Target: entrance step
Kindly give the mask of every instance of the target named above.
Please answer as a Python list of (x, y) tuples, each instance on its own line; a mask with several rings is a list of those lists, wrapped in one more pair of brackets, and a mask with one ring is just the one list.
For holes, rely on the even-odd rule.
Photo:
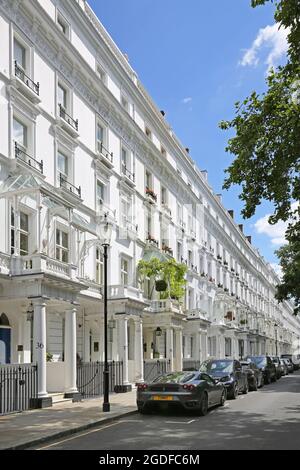
[(53, 405), (60, 403), (65, 403), (70, 402), (73, 400), (68, 398), (69, 399), (64, 398), (64, 393), (53, 393), (48, 395), (52, 398), (52, 401)]

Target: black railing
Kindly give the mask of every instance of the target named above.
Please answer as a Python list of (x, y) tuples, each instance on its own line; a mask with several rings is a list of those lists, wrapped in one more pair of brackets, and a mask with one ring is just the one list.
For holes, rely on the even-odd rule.
[(102, 154), (112, 165), (113, 163), (113, 152), (110, 152), (104, 147), (103, 143), (99, 141), (98, 144), (98, 152)]
[(24, 70), (18, 64), (16, 60), (15, 63), (15, 76), (21, 80), (24, 84), (38, 96), (39, 96), (40, 83), (35, 83), (35, 82), (25, 74)]
[(123, 165), (122, 168), (122, 174), (124, 175), (133, 182), (135, 182), (135, 174), (129, 171), (126, 166)]
[(64, 189), (73, 194), (74, 194), (80, 198), (81, 198), (81, 186), (77, 187), (68, 181), (66, 177), (61, 173), (60, 172), (59, 177), (60, 187)]
[(43, 161), (38, 161), (29, 155), (15, 142), (15, 158), (20, 160), (27, 165), (37, 170), (41, 173), (43, 174)]
[(0, 365), (0, 415), (24, 411), (35, 408), (38, 396), (37, 387), (37, 366), (30, 364), (20, 365)]
[(74, 129), (78, 132), (79, 126), (79, 121), (74, 119), (68, 114), (67, 113), (64, 107), (60, 104), (59, 105), (59, 114), (62, 119), (66, 122)]
[[(104, 362), (92, 362), (90, 363), (82, 363), (77, 365), (77, 387), (80, 394), (84, 397), (92, 397), (99, 396), (103, 395), (103, 382)], [(109, 388), (110, 392), (114, 391), (115, 386), (123, 385), (123, 362), (117, 362), (113, 361), (109, 363)]]
[(153, 381), (154, 379), (160, 375), (164, 374), (171, 371), (171, 364), (170, 360), (164, 359), (160, 359), (155, 362), (151, 361), (144, 361), (144, 381), (149, 383)]

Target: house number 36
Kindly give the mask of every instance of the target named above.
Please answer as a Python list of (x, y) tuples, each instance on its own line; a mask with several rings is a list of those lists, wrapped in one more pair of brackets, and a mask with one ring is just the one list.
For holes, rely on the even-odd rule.
[(44, 349), (44, 344), (43, 343), (39, 343), (38, 341), (37, 346), (36, 350), (37, 349), (41, 349), (40, 350)]

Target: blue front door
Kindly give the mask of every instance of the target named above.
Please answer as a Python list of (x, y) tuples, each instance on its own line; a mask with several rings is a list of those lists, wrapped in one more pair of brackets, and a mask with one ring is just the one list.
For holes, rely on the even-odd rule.
[(10, 328), (6, 328), (0, 327), (0, 364), (10, 364), (11, 360), (11, 330)]

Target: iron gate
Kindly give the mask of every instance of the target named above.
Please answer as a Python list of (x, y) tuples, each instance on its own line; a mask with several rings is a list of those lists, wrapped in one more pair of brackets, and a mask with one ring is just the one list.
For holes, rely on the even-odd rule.
[(16, 365), (0, 365), (0, 415), (24, 411), (32, 409), (36, 406), (36, 399), (38, 398), (37, 385), (37, 365), (29, 364), (18, 364)]
[[(103, 382), (104, 362), (93, 362), (89, 363), (82, 363), (77, 365), (77, 387), (79, 392), (82, 396), (87, 398), (91, 397), (95, 397), (103, 395)], [(109, 391), (113, 393), (115, 386), (119, 385), (123, 385), (123, 362), (117, 362), (113, 361), (109, 363)]]
[(171, 371), (171, 361), (166, 359), (160, 359), (155, 362), (151, 361), (144, 361), (144, 381), (146, 382), (150, 382), (160, 375)]

